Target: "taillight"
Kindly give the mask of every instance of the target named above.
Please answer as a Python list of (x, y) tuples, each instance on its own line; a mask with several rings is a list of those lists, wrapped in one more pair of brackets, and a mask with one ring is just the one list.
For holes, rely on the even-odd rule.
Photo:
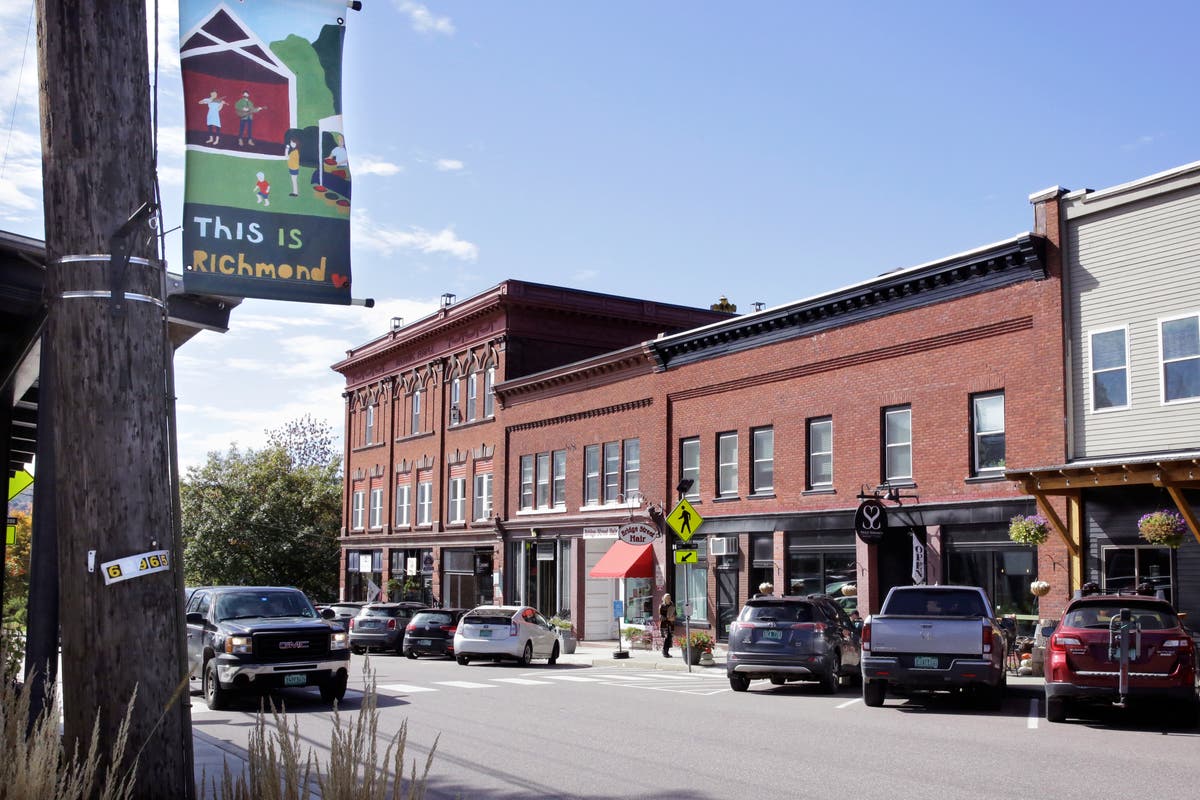
[(812, 631), (818, 633), (824, 633), (826, 626), (824, 623), (813, 623), (808, 622), (804, 623), (795, 623), (790, 626), (790, 629), (795, 630), (801, 630)]
[(1082, 646), (1082, 642), (1078, 637), (1060, 634), (1055, 634), (1051, 636), (1050, 645), (1050, 649), (1054, 651), (1065, 652), (1066, 647), (1071, 646)]
[(993, 630), (990, 625), (985, 624), (982, 628), (982, 650), (983, 654), (989, 654), (992, 652), (993, 638)]
[(456, 626), (440, 626), (440, 630), (452, 635), (456, 632)]
[(416, 631), (416, 627), (414, 623), (410, 623), (405, 627), (406, 632)]
[(509, 635), (514, 637), (518, 635), (518, 626), (514, 623), (509, 626)]
[(348, 621), (348, 630), (352, 630), (354, 626), (354, 619), (352, 616)]
[(395, 630), (397, 626), (397, 622), (395, 618), (390, 618), (387, 623), (387, 630)]
[(860, 634), (860, 639), (861, 651), (870, 653), (871, 648), (871, 623), (867, 622), (862, 628)]
[(750, 627), (744, 623), (736, 622), (732, 622), (729, 628), (729, 634), (730, 638), (738, 634), (739, 631), (744, 627)]

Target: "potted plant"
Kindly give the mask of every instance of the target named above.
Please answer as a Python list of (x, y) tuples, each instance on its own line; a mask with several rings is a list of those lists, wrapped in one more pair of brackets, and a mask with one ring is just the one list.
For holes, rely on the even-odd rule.
[(573, 623), (566, 616), (555, 615), (549, 621), (556, 630), (560, 644), (560, 650), (562, 654), (572, 654), (576, 651), (577, 641), (573, 627)]
[(1148, 543), (1174, 548), (1178, 548), (1181, 544), (1186, 525), (1182, 515), (1177, 511), (1162, 509), (1143, 515), (1137, 523), (1139, 533)]
[(1030, 583), (1030, 592), (1037, 597), (1042, 597), (1048, 594), (1051, 589), (1051, 585), (1047, 582), (1042, 580), (1036, 580)]
[(1048, 539), (1049, 527), (1047, 519), (1038, 513), (1030, 516), (1017, 515), (1011, 518), (1009, 531), (1010, 539), (1015, 542), (1034, 545), (1040, 545)]
[(675, 644), (680, 647), (688, 664), (696, 665), (700, 663), (702, 653), (712, 653), (715, 642), (711, 634), (703, 630), (694, 630), (689, 633), (676, 636)]
[(648, 630), (644, 628), (630, 625), (622, 629), (622, 633), (629, 642), (631, 649), (642, 649), (649, 650), (652, 645), (652, 633)]

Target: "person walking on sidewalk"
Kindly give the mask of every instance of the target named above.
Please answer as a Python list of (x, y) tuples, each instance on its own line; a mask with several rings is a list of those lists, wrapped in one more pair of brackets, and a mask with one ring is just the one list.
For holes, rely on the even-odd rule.
[(672, 641), (676, 618), (676, 608), (670, 594), (665, 593), (659, 608), (659, 623), (663, 638), (663, 649), (662, 653), (664, 657), (671, 657), (669, 650)]

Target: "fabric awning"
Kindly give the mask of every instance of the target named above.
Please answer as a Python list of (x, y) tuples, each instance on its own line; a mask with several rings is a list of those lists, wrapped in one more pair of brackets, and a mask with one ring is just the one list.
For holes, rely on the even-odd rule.
[(653, 554), (651, 545), (633, 545), (623, 541), (617, 540), (589, 573), (590, 578), (653, 578)]

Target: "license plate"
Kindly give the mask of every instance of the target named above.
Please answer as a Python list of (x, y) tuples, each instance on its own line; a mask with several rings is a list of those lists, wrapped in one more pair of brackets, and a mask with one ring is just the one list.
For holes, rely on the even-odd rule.
[(492, 638), (492, 630), (488, 629), (483, 629), (479, 631), (480, 638)]
[(935, 656), (916, 656), (914, 659), (914, 668), (937, 668), (939, 664), (939, 659)]
[(762, 637), (765, 640), (782, 640), (782, 631), (778, 630), (765, 630)]
[(425, 647), (431, 646), (431, 640), (427, 639), (421, 639), (416, 643), (420, 646), (427, 646)]
[(284, 686), (303, 686), (307, 685), (307, 674), (290, 674), (284, 676)]

